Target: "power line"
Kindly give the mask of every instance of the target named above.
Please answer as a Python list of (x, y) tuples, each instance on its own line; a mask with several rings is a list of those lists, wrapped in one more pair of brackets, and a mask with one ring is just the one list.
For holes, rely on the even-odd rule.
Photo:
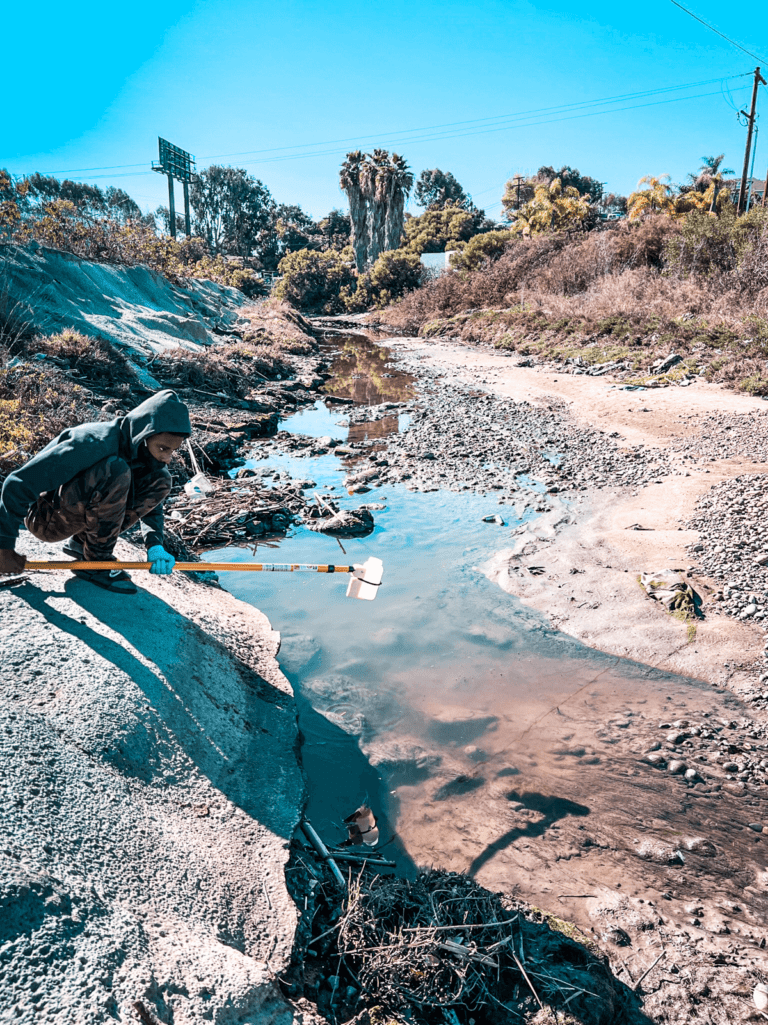
[[(447, 141), (453, 139), (470, 137), (483, 134), (492, 134), (502, 131), (509, 131), (515, 128), (527, 128), (607, 114), (611, 114), (658, 105), (721, 95), (719, 90), (691, 96), (679, 97), (642, 104), (638, 104), (607, 110), (601, 110), (525, 123), (509, 124), (498, 127), (480, 129), (469, 132), (441, 133), (437, 135), (418, 137), (408, 140), (400, 140), (408, 143), (420, 143), (438, 141)], [(329, 150), (281, 155), (245, 162), (246, 166), (253, 166), (290, 160), (332, 155), (346, 152), (343, 150), (333, 149)], [(394, 145), (390, 140), (389, 145)]]
[(553, 113), (654, 95), (694, 88), (748, 76), (750, 72), (742, 74), (715, 78), (680, 85), (664, 87), (622, 94), (590, 100), (533, 109), (527, 111), (503, 114), (485, 118), (480, 118), (392, 132), (378, 133), (374, 135), (350, 137), (322, 142), (244, 152), (210, 155), (200, 159), (219, 159), (227, 157), (253, 156), (265, 153), (269, 153), (313, 147), (385, 138), (395, 135), (401, 138), (406, 135), (429, 131), (449, 130), (453, 128), (484, 123), (522, 119), (538, 114)]
[[(403, 137), (423, 132), (440, 132), (441, 134), (425, 141), (430, 141), (442, 137), (462, 137), (452, 130), (465, 126), (524, 120), (538, 114), (550, 114), (583, 109), (589, 107), (695, 88), (716, 83), (723, 83), (752, 74), (745, 73), (677, 85), (627, 93), (613, 96), (530, 110), (462, 121), (381, 133), (374, 135), (360, 136), (251, 151), (202, 156), (199, 160), (208, 160), (276, 153), (285, 154), (288, 159), (294, 155), (288, 151), (302, 150), (353, 142), (364, 142), (371, 139), (386, 141), (395, 137), (405, 142), (422, 140), (417, 139), (411, 140)], [(115, 170), (122, 168), (145, 167), (143, 163), (51, 171), (43, 172), (49, 175), (72, 174), (93, 171)], [(113, 176), (105, 175), (97, 177), (130, 177), (130, 173), (126, 172)], [(315, 155), (309, 152), (297, 156)], [(696, 98), (683, 96), (676, 99)]]
[[(468, 132), (441, 133), (437, 135), (418, 137), (402, 141), (413, 144), (462, 138), (483, 134), (491, 134), (516, 128), (527, 128), (558, 123), (565, 121), (621, 112), (677, 102), (722, 95), (719, 90), (691, 96), (676, 97), (642, 104), (636, 104), (618, 108), (569, 115), (562, 117), (524, 123), (510, 124)], [(344, 154), (346, 149), (317, 150), (300, 153), (291, 153), (244, 162), (245, 168), (286, 161)], [(152, 173), (148, 171), (111, 175), (97, 175), (75, 180), (94, 181), (104, 178), (111, 180), (122, 178), (145, 176)], [(396, 142), (388, 141), (387, 145), (400, 144)]]
[(764, 64), (768, 63), (765, 59), (749, 51), (738, 43), (728, 37), (713, 26), (685, 7), (676, 0), (671, 0), (672, 3), (700, 23), (728, 42), (730, 44), (748, 55)]

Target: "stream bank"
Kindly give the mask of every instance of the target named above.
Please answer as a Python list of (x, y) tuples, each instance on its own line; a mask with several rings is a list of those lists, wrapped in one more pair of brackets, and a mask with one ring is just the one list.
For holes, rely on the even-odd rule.
[[(290, 839), (301, 814), (304, 796), (293, 695), (275, 660), (279, 639), (262, 613), (178, 573), (168, 580), (141, 573), (139, 593), (131, 597), (105, 592), (65, 572), (36, 573), (0, 589), (0, 738), (3, 839), (0, 852), (0, 1019), (30, 1025), (124, 1021), (289, 1023), (292, 1018), (274, 979), (289, 963), (298, 914), (286, 890), (284, 872)], [(43, 545), (24, 534), (20, 546), (30, 558), (60, 558), (59, 546)], [(136, 559), (139, 551), (120, 541), (118, 558)]]

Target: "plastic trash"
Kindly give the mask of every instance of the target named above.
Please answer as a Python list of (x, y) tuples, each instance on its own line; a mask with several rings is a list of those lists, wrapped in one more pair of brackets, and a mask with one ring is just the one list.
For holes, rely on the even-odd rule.
[(214, 486), (203, 473), (196, 473), (184, 486), (184, 492), (188, 495), (192, 496), (209, 494), (214, 490)]

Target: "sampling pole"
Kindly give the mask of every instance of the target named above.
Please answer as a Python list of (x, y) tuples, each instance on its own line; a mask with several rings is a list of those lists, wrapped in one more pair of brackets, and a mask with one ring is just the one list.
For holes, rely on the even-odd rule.
[(756, 67), (754, 74), (754, 79), (750, 112), (748, 116), (745, 111), (739, 112), (748, 118), (748, 130), (742, 176), (740, 185), (737, 211), (738, 215), (744, 213), (752, 142), (753, 135), (758, 87), (760, 83), (764, 85), (768, 84), (762, 76), (760, 67)]

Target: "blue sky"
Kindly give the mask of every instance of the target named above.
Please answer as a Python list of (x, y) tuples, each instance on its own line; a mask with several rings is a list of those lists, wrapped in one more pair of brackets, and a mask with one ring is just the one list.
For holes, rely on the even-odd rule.
[[(701, 156), (726, 152), (726, 165), (741, 170), (746, 130), (737, 123), (736, 108), (749, 102), (750, 77), (758, 61), (728, 44), (666, 0), (631, 6), (596, 0), (587, 5), (521, 0), (409, 0), (322, 3), (315, 0), (205, 0), (201, 2), (135, 0), (130, 6), (83, 0), (77, 5), (43, 2), (34, 7), (34, 33), (29, 31), (30, 8), (14, 3), (3, 15), (6, 38), (21, 41), (4, 53), (5, 96), (0, 164), (16, 175), (37, 170), (126, 189), (146, 211), (168, 200), (165, 179), (148, 171), (161, 135), (196, 154), (199, 168), (215, 162), (244, 167), (265, 183), (279, 202), (299, 203), (315, 217), (347, 204), (338, 186), (338, 168), (347, 149), (384, 145), (403, 154), (415, 172), (434, 167), (452, 171), (481, 207), (498, 217), (504, 181), (517, 171), (532, 172), (540, 165), (568, 163), (608, 184), (606, 189), (628, 193), (642, 174), (668, 172), (678, 181), (699, 165)], [(691, 9), (752, 52), (768, 56), (763, 4), (750, 0), (737, 7), (708, 0), (690, 0)], [(755, 175), (764, 176), (768, 162), (768, 90), (760, 90), (766, 132), (759, 142)], [(597, 107), (580, 105), (611, 97), (626, 97)], [(673, 93), (650, 91), (685, 85)]]

